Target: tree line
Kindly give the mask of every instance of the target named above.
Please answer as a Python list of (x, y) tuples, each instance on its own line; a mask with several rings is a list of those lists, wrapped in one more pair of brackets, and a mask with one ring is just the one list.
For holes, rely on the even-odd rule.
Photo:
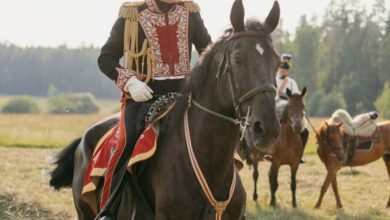
[[(390, 78), (390, 12), (385, 10), (385, 0), (377, 0), (372, 8), (368, 10), (361, 0), (332, 0), (326, 10), (326, 14), (320, 19), (315, 17), (309, 18), (302, 16), (298, 26), (293, 33), (286, 32), (281, 24), (273, 37), (276, 48), (280, 53), (289, 52), (293, 54), (293, 67), (290, 74), (298, 83), (300, 88), (307, 87), (309, 92), (305, 103), (310, 114), (314, 116), (328, 116), (337, 108), (346, 108), (352, 115), (373, 110), (379, 110), (390, 117), (390, 103)], [(31, 47), (25, 48), (3, 43), (0, 46), (0, 94), (44, 96), (54, 92), (64, 93), (73, 92), (89, 92), (99, 98), (119, 98), (120, 94), (115, 85), (98, 69), (97, 60), (100, 49), (92, 47), (84, 47), (73, 49), (62, 46), (55, 48)], [(193, 57), (198, 58), (194, 53)]]
[(276, 43), (279, 51), (291, 52), (294, 56), (293, 61), (294, 66), (291, 71), (291, 75), (298, 83), (300, 87), (307, 86), (310, 95), (306, 98), (307, 108), (312, 115), (328, 116), (337, 108), (346, 108), (352, 115), (368, 111), (379, 110), (390, 118), (390, 112), (383, 108), (379, 109), (385, 100), (390, 98), (388, 89), (385, 85), (390, 83), (390, 12), (385, 10), (385, 0), (376, 0), (372, 8), (368, 10), (361, 0), (332, 0), (327, 8), (320, 24), (317, 23), (318, 18), (314, 17), (309, 19), (305, 16), (301, 16), (300, 23), (292, 37), (290, 33), (279, 30), (276, 34)]

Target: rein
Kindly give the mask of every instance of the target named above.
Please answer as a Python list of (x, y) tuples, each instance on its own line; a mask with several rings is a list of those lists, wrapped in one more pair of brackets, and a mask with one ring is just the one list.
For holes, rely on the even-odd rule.
[[(330, 147), (329, 149), (328, 147), (328, 149), (331, 154), (331, 156), (336, 157), (337, 157), (334, 149), (333, 149), (331, 144), (329, 143), (328, 138), (322, 138), (314, 127), (312, 123), (307, 115), (308, 114), (305, 114), (305, 118), (306, 118), (310, 126), (315, 133), (319, 140), (321, 141)], [(306, 109), (305, 112), (307, 112)]]
[[(212, 115), (236, 125), (240, 125), (242, 135), (240, 140), (242, 141), (246, 130), (249, 125), (249, 118), (251, 106), (248, 106), (248, 111), (244, 117), (241, 108), (241, 104), (256, 95), (269, 92), (276, 93), (275, 87), (271, 84), (261, 84), (250, 90), (240, 97), (239, 98), (237, 88), (234, 84), (234, 78), (230, 67), (229, 44), (232, 40), (244, 37), (261, 37), (264, 36), (254, 31), (244, 31), (232, 34), (227, 41), (227, 47), (226, 47), (223, 59), (219, 67), (216, 77), (218, 81), (220, 75), (227, 73), (228, 75), (229, 86), (233, 100), (234, 109), (236, 114), (236, 118), (229, 117), (211, 110), (203, 106), (194, 100), (193, 101), (191, 93), (189, 94), (188, 107), (184, 116), (184, 130), (187, 147), (192, 166), (198, 181), (209, 202), (213, 207), (215, 211), (215, 220), (221, 220), (226, 208), (229, 204), (233, 196), (237, 180), (237, 171), (233, 163), (233, 176), (229, 193), (227, 200), (223, 201), (219, 201), (215, 199), (203, 174), (200, 168), (193, 150), (189, 129), (188, 110), (192, 104), (201, 110)], [(220, 72), (222, 68), (224, 69), (222, 73)], [(225, 65), (225, 60), (227, 61)]]
[(231, 95), (233, 99), (233, 104), (236, 116), (236, 118), (229, 117), (216, 112), (209, 109), (203, 106), (194, 100), (193, 101), (190, 94), (189, 101), (189, 105), (190, 107), (192, 102), (195, 106), (204, 111), (215, 116), (230, 122), (236, 125), (240, 125), (241, 135), (240, 141), (243, 141), (246, 130), (249, 125), (249, 118), (251, 106), (247, 106), (249, 107), (245, 116), (241, 109), (241, 104), (242, 104), (251, 98), (259, 94), (268, 93), (272, 93), (276, 94), (276, 89), (274, 85), (270, 84), (261, 84), (250, 90), (243, 95), (238, 97), (238, 92), (237, 88), (234, 83), (235, 81), (233, 74), (231, 70), (229, 47), (229, 43), (235, 39), (246, 37), (251, 37), (258, 38), (263, 37), (263, 35), (254, 31), (244, 31), (240, 32), (234, 33), (227, 39), (227, 46), (225, 50), (223, 58), (216, 75), (217, 81), (221, 75), (227, 74), (229, 83), (229, 88)]
[(187, 149), (189, 154), (192, 166), (197, 178), (199, 183), (200, 183), (201, 187), (205, 194), (210, 204), (214, 207), (215, 211), (215, 218), (216, 220), (220, 220), (222, 219), (222, 215), (230, 202), (233, 196), (237, 180), (237, 172), (233, 164), (233, 168), (234, 172), (229, 193), (228, 199), (224, 201), (217, 201), (213, 195), (201, 170), (198, 163), (194, 153), (193, 150), (190, 134), (189, 128), (188, 115), (188, 111), (186, 111), (184, 121), (184, 125), (185, 137), (187, 145)]

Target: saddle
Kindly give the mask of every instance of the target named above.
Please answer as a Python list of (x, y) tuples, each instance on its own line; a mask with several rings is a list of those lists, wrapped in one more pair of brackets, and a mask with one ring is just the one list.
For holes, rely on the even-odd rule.
[(377, 126), (375, 120), (378, 116), (378, 113), (374, 112), (363, 113), (352, 118), (348, 112), (344, 110), (340, 109), (334, 112), (330, 120), (333, 124), (343, 123), (344, 142), (344, 146), (348, 148), (348, 155), (346, 165), (351, 165), (356, 151), (370, 151), (376, 142), (380, 141), (380, 131)]
[[(128, 155), (129, 158), (125, 166), (129, 171), (135, 165), (152, 157), (156, 151), (157, 145), (157, 141), (160, 130), (158, 121), (165, 116), (173, 107), (177, 99), (183, 95), (176, 93), (169, 93), (157, 99), (150, 107), (145, 120), (146, 128), (138, 140), (131, 155)], [(83, 199), (96, 213), (98, 209), (96, 201), (97, 196), (95, 191), (102, 178), (106, 176), (108, 163), (119, 140), (119, 125), (117, 125), (105, 133), (99, 141), (96, 147), (91, 160), (89, 163), (85, 177), (82, 195)]]
[(344, 146), (347, 147), (348, 151), (346, 165), (350, 166), (352, 163), (356, 151), (371, 151), (375, 144), (379, 142), (381, 138), (381, 133), (379, 128), (376, 128), (375, 132), (370, 136), (351, 136), (347, 134), (344, 133)]

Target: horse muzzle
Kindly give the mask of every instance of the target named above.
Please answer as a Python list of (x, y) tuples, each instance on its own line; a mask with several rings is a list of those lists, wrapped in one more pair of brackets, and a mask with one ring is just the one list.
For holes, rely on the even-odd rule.
[(251, 138), (253, 141), (253, 147), (257, 150), (261, 152), (265, 152), (269, 150), (278, 137), (279, 136), (280, 128), (279, 122), (276, 119), (276, 123), (263, 123), (259, 121), (255, 121), (252, 125), (251, 131)]

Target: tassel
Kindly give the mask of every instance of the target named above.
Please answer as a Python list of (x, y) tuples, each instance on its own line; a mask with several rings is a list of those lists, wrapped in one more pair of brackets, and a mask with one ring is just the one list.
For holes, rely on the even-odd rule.
[(184, 1), (184, 7), (187, 8), (187, 11), (188, 9), (190, 13), (195, 13), (200, 12), (200, 8), (198, 4), (194, 2), (190, 1)]
[(144, 2), (126, 2), (128, 3), (123, 3), (119, 11), (119, 12), (118, 16), (122, 18), (128, 19), (131, 21), (137, 21), (138, 19), (139, 14), (138, 11), (138, 7), (146, 3)]

